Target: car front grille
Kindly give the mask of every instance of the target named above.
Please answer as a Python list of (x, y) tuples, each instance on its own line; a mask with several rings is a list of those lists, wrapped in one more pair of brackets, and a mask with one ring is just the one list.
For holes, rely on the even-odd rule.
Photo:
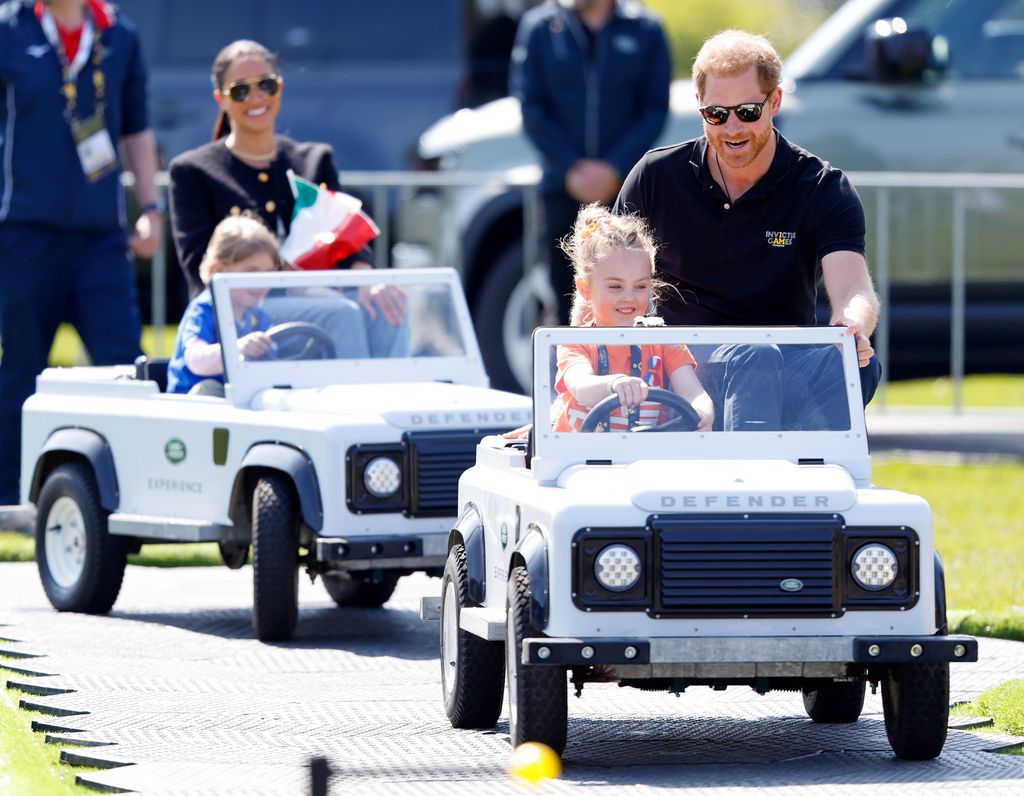
[(840, 527), (835, 517), (774, 517), (761, 515), (744, 520), (733, 516), (658, 517), (654, 521), (657, 559), (654, 614), (661, 617), (829, 616), (840, 610), (836, 571), (840, 547)]
[(462, 472), (475, 464), (477, 443), (486, 435), (504, 433), (509, 428), (426, 432), (408, 432), (403, 437), (403, 443), (408, 448), (411, 489), (408, 516), (430, 516), (457, 515), (458, 482)]

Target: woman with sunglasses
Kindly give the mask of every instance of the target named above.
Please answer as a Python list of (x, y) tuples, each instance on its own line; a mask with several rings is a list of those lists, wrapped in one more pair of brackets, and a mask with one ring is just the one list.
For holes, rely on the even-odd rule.
[[(192, 298), (203, 289), (198, 269), (216, 225), (225, 217), (248, 211), (255, 213), (280, 240), (288, 233), (295, 203), (287, 175), (288, 171), (332, 190), (341, 190), (330, 145), (315, 142), (301, 143), (274, 131), (284, 86), (275, 55), (256, 41), (238, 40), (224, 47), (215, 58), (212, 69), (213, 98), (219, 109), (211, 142), (177, 156), (170, 164), (169, 206), (174, 244)], [(328, 330), (350, 356), (366, 355), (353, 341), (373, 337), (375, 352), (385, 356), (393, 346), (399, 346), (403, 338), (404, 298), (395, 288), (367, 289), (360, 298), (373, 329), (353, 330), (325, 305), (323, 316), (340, 328)], [(338, 267), (373, 268), (372, 252), (366, 247), (338, 263)], [(283, 317), (286, 297), (280, 297), (277, 306)], [(330, 309), (337, 310), (338, 301), (330, 300)]]

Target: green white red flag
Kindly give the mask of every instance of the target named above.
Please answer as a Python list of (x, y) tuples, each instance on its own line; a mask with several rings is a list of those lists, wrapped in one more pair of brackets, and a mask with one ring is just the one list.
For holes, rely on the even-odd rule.
[(281, 258), (298, 269), (317, 270), (333, 268), (339, 260), (358, 251), (377, 236), (381, 230), (361, 208), (362, 202), (349, 194), (320, 187), (289, 170), (287, 174), (295, 202), (289, 233), (281, 245)]

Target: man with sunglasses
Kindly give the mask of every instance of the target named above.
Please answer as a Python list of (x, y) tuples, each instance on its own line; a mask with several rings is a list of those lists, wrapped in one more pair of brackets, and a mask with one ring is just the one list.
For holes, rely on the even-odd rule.
[[(45, 366), (57, 328), (64, 320), (73, 323), (95, 365), (131, 363), (138, 354), (141, 331), (133, 263), (127, 253), (150, 258), (161, 244), (163, 217), (155, 182), (156, 151), (146, 109), (146, 73), (137, 32), (112, 6), (101, 0), (47, 0), (43, 2), (0, 2), (0, 505), (18, 502), (22, 402), (33, 392), (36, 377)], [(131, 164), (141, 214), (131, 237), (127, 235), (119, 146)]]
[[(842, 172), (785, 139), (772, 125), (782, 103), (781, 59), (766, 38), (731, 29), (707, 39), (694, 61), (693, 76), (704, 129), (703, 137), (648, 152), (628, 175), (615, 203), (616, 212), (637, 212), (648, 220), (660, 244), (657, 265), (660, 277), (672, 285), (661, 308), (667, 323), (691, 325), (814, 325), (817, 283), (822, 278), (831, 308), (831, 324), (845, 326), (856, 338), (864, 403), (872, 397), (882, 371), (868, 339), (877, 321), (879, 304), (865, 261), (865, 217), (860, 199)], [(824, 361), (785, 362), (783, 372), (772, 363), (773, 351), (746, 347), (716, 349), (705, 366), (725, 429), (744, 427), (772, 430), (783, 427), (784, 405), (805, 400), (809, 384), (831, 365)]]

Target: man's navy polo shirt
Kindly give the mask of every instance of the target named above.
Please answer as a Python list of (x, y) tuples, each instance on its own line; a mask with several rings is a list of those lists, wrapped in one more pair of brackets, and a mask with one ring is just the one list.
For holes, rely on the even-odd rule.
[(636, 212), (647, 220), (659, 244), (657, 274), (669, 284), (660, 312), (671, 325), (814, 325), (816, 292), (821, 257), (836, 251), (865, 252), (865, 218), (861, 201), (843, 173), (777, 134), (777, 150), (767, 174), (733, 204), (713, 179), (705, 159), (708, 144), (705, 137), (649, 151), (628, 176), (615, 204), (615, 212)]
[[(61, 90), (61, 65), (30, 5), (10, 0), (0, 4), (0, 220), (40, 224), (64, 231), (83, 232), (108, 232), (124, 226), (124, 201), (117, 170), (90, 184), (83, 173), (69, 125), (64, 119), (65, 103)], [(101, 66), (106, 86), (105, 122), (115, 148), (122, 137), (144, 131), (148, 126), (146, 103), (146, 73), (136, 31), (120, 14), (112, 27), (95, 33), (105, 52)], [(78, 119), (88, 118), (94, 111), (93, 65), (91, 56), (77, 75)]]

